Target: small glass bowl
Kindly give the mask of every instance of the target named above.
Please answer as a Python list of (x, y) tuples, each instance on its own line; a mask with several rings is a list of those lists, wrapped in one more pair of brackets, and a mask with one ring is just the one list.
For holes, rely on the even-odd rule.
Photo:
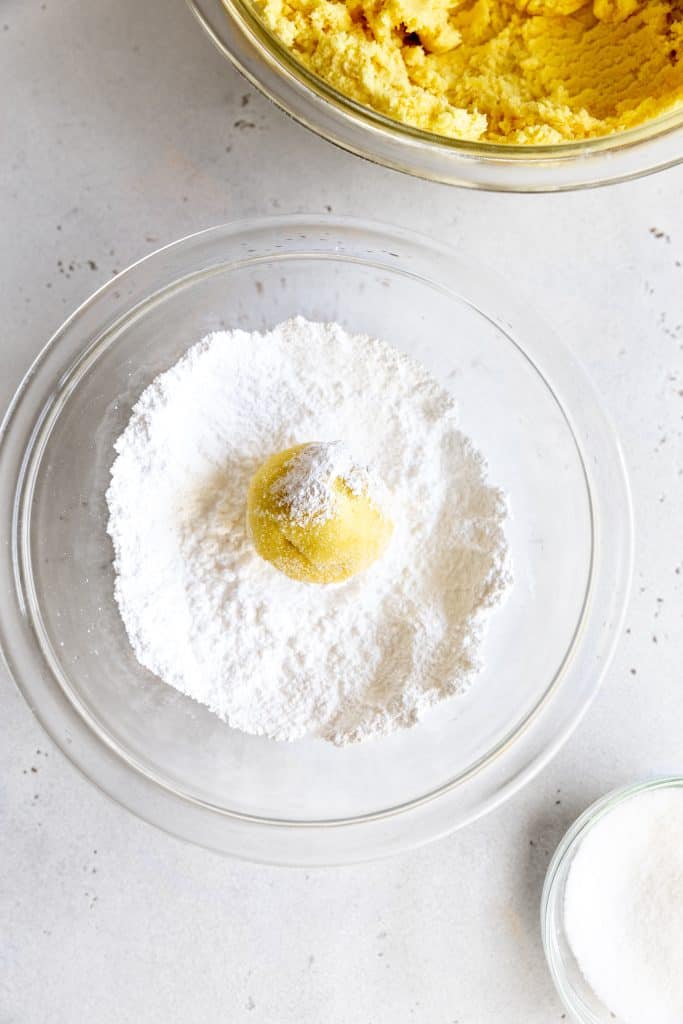
[[(364, 860), (413, 846), (452, 831), (498, 805), (544, 765), (575, 726), (599, 686), (618, 637), (632, 571), (632, 524), (630, 494), (618, 441), (589, 380), (526, 301), (468, 256), (395, 228), (333, 218), (272, 218), (214, 228), (166, 247), (118, 275), (71, 316), (39, 356), (20, 387), (0, 431), (0, 554), (0, 648), (25, 698), (63, 751), (98, 785), (143, 818), (182, 838), (255, 861), (316, 864)], [(105, 495), (117, 439), (143, 389), (203, 335), (227, 326), (269, 327), (297, 313), (382, 337), (426, 366), (457, 400), (462, 428), (488, 460), (490, 476), (509, 496), (511, 514), (506, 528), (515, 582), (483, 639), (483, 668), (469, 691), (438, 706), (411, 730), (341, 749), (318, 740), (278, 743), (239, 732), (159, 680), (136, 663), (116, 608)]]
[(580, 1024), (619, 1024), (620, 1019), (600, 1001), (584, 977), (570, 947), (565, 928), (565, 899), (566, 885), (573, 860), (587, 834), (597, 823), (623, 803), (646, 791), (683, 786), (683, 777), (671, 776), (626, 786), (611, 792), (594, 803), (575, 821), (558, 846), (549, 865), (544, 885), (541, 904), (541, 925), (544, 950), (553, 981), (564, 1006)]
[(382, 165), (427, 179), (477, 189), (511, 192), (542, 192), (571, 190), (632, 179), (683, 162), (683, 106), (628, 130), (601, 137), (552, 145), (518, 146), (451, 139), (397, 122), (345, 96), (303, 66), (263, 23), (257, 14), (251, 0), (188, 0), (189, 6), (218, 49), (256, 87), (301, 124), (344, 149)]

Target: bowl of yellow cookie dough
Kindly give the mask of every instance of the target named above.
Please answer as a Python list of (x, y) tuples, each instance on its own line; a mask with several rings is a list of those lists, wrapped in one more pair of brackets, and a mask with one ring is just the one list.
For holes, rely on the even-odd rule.
[(676, 0), (397, 0), (189, 0), (190, 6), (219, 49), (257, 87), (299, 122), (345, 149), (383, 165), (429, 179), (462, 186), (502, 191), (559, 191), (625, 180), (676, 164), (683, 159), (683, 6)]

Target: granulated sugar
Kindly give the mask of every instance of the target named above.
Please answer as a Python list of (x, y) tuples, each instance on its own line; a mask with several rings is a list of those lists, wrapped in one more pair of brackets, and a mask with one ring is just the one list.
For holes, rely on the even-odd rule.
[[(484, 461), (458, 428), (454, 400), (422, 368), (381, 341), (348, 333), (336, 324), (314, 324), (297, 317), (264, 334), (230, 330), (209, 335), (144, 391), (119, 441), (107, 498), (115, 553), (116, 600), (138, 661), (178, 690), (204, 704), (235, 728), (283, 741), (314, 735), (342, 745), (413, 724), (429, 706), (462, 690), (477, 669), (479, 641), (489, 613), (507, 586), (504, 497), (486, 481)], [(372, 467), (390, 491), (395, 530), (387, 552), (371, 568), (343, 584), (323, 586), (292, 581), (257, 556), (246, 531), (245, 506), (249, 481), (256, 468), (272, 453), (309, 441), (344, 441), (334, 456)]]
[(584, 976), (600, 1000), (621, 1024), (681, 1024), (683, 1017), (683, 787), (642, 791), (619, 805), (594, 825), (581, 843), (570, 868), (565, 895), (565, 924), (570, 945)]

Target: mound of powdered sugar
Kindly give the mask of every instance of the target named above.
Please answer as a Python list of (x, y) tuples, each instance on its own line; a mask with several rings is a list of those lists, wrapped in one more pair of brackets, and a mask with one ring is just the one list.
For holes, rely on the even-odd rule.
[[(181, 692), (201, 702), (235, 728), (285, 741), (311, 735), (344, 744), (412, 725), (426, 708), (462, 689), (478, 667), (478, 643), (488, 613), (507, 587), (504, 496), (486, 481), (483, 459), (458, 429), (454, 400), (424, 369), (379, 340), (348, 333), (337, 324), (316, 324), (297, 317), (263, 334), (236, 330), (210, 334), (143, 392), (118, 442), (107, 497), (110, 513), (108, 528), (115, 550), (116, 600), (138, 661)], [(256, 555), (247, 534), (245, 507), (250, 476), (269, 455), (300, 443), (344, 441), (334, 456), (372, 467), (390, 491), (395, 530), (386, 554), (367, 571), (342, 584), (323, 586), (290, 580)]]

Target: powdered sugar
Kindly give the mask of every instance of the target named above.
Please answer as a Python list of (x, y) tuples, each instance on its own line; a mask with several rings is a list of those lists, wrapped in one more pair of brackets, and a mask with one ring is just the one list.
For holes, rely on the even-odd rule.
[[(204, 704), (235, 728), (285, 741), (311, 735), (342, 744), (413, 724), (428, 706), (463, 689), (478, 666), (478, 642), (488, 613), (506, 588), (505, 502), (500, 492), (486, 482), (482, 458), (458, 429), (454, 401), (421, 367), (377, 339), (349, 334), (336, 324), (314, 324), (297, 317), (264, 334), (236, 330), (210, 334), (144, 391), (119, 441), (108, 496), (110, 533), (115, 546), (116, 597), (137, 660), (171, 685)], [(245, 506), (250, 476), (268, 455), (306, 441), (337, 442), (328, 457), (345, 458), (350, 451), (386, 484), (398, 512), (389, 551), (367, 571), (341, 585), (319, 586), (292, 581), (257, 556), (246, 533)], [(307, 496), (301, 515), (320, 509), (319, 494)], [(353, 484), (375, 488), (374, 477)]]
[(389, 497), (383, 482), (369, 467), (359, 465), (347, 445), (340, 441), (333, 442), (311, 443), (294, 455), (285, 466), (285, 474), (271, 486), (270, 490), (282, 503), (287, 510), (287, 514), (297, 525), (304, 526), (313, 521), (324, 522), (334, 515), (339, 495), (333, 486), (336, 480), (342, 480), (351, 492), (359, 496), (365, 495), (383, 511), (389, 509)]

